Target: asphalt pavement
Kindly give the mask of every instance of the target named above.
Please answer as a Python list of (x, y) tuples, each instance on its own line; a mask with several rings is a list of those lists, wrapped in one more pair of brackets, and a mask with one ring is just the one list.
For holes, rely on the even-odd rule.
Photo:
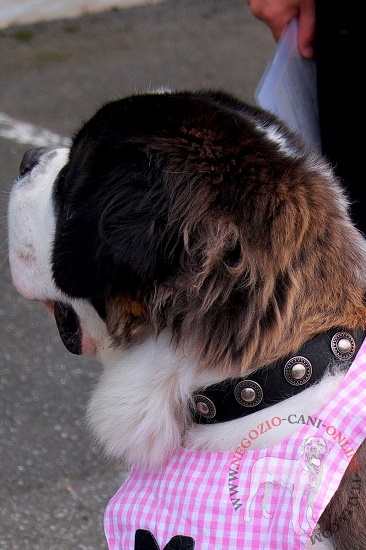
[(169, 0), (160, 3), (90, 15), (83, 18), (63, 20), (5, 29), (0, 34), (0, 550), (107, 550), (103, 529), (103, 514), (106, 504), (126, 476), (128, 465), (110, 462), (94, 442), (85, 422), (86, 403), (102, 369), (95, 361), (70, 355), (63, 346), (54, 323), (39, 304), (29, 303), (12, 288), (7, 255), (7, 207), (10, 188), (24, 152), (38, 141), (67, 138), (105, 101), (133, 93), (164, 86), (180, 89), (220, 88), (254, 104), (254, 90), (274, 50), (274, 44), (267, 28), (252, 16), (244, 0)]

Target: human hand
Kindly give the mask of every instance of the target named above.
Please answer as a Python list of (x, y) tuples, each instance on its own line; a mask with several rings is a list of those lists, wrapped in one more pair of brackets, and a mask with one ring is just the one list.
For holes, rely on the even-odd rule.
[(301, 55), (306, 58), (313, 58), (314, 50), (315, 28), (315, 0), (247, 0), (253, 15), (268, 25), (276, 41), (278, 41), (287, 24), (296, 16), (299, 20), (299, 25), (298, 48)]

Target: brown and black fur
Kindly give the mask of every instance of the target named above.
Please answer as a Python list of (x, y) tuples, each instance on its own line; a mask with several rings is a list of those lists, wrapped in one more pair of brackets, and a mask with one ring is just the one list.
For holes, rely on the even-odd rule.
[[(333, 327), (366, 327), (366, 250), (361, 236), (350, 222), (345, 195), (325, 162), (307, 150), (300, 140), (269, 114), (244, 104), (225, 94), (210, 92), (134, 96), (105, 105), (76, 135), (71, 150), (69, 163), (60, 175), (55, 194), (58, 213), (53, 261), (53, 271), (56, 283), (68, 295), (103, 302), (108, 327), (117, 343), (127, 344), (150, 326), (157, 333), (169, 326), (176, 343), (197, 360), (202, 369), (216, 367), (229, 374), (245, 373), (268, 364), (296, 350), (308, 339)], [(362, 479), (359, 501), (351, 516), (333, 536), (338, 550), (359, 550), (366, 547), (364, 518), (366, 502), (365, 482), (366, 456), (363, 445), (357, 455)], [(346, 508), (353, 476), (348, 472), (321, 519), (321, 528), (330, 529)]]

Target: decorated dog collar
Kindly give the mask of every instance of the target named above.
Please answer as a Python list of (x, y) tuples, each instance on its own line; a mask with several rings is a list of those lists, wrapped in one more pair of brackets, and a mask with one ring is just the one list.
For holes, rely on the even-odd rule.
[(194, 422), (204, 424), (224, 422), (245, 416), (278, 403), (301, 392), (305, 389), (321, 380), (327, 370), (334, 368), (348, 369), (359, 349), (365, 336), (365, 332), (362, 328), (352, 331), (339, 328), (330, 330), (315, 337), (305, 343), (297, 352), (251, 374), (249, 378), (232, 378), (198, 390), (192, 395), (192, 418)]

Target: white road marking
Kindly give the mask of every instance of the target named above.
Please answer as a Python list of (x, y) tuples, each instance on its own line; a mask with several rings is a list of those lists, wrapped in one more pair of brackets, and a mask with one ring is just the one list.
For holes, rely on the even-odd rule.
[(0, 137), (12, 140), (21, 144), (27, 144), (35, 147), (48, 146), (52, 147), (65, 146), (70, 146), (70, 138), (60, 135), (49, 130), (32, 124), (17, 120), (3, 113), (0, 113)]
[(105, 11), (114, 8), (129, 8), (143, 4), (154, 4), (162, 0), (51, 0), (16, 0), (0, 0), (0, 29), (12, 25), (27, 24), (36, 22), (62, 18), (69, 18), (79, 17), (91, 13)]

